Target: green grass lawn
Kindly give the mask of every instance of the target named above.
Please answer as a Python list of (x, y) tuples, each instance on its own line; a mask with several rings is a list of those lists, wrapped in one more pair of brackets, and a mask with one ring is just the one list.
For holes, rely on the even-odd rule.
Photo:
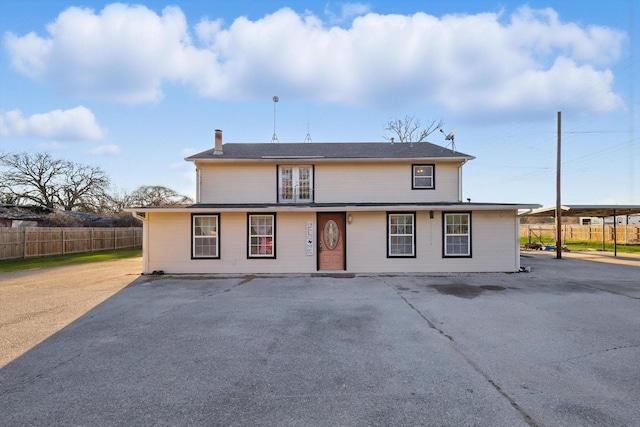
[[(602, 242), (592, 241), (565, 241), (564, 244), (569, 250), (579, 251), (594, 250), (602, 251)], [(623, 244), (617, 243), (617, 252), (622, 253), (640, 253), (640, 245), (636, 244)], [(612, 242), (607, 242), (605, 245), (605, 251), (610, 252), (614, 252), (614, 246)], [(542, 244), (545, 245), (555, 245), (555, 241), (552, 239), (543, 239)], [(521, 246), (528, 242), (528, 237), (521, 237), (520, 242)]]
[(142, 248), (130, 248), (125, 249), (88, 253), (84, 253), (61, 255), (56, 255), (44, 257), (4, 260), (0, 260), (0, 273), (39, 268), (59, 266), (74, 264), (94, 262), (98, 262), (128, 258), (138, 257), (142, 256)]

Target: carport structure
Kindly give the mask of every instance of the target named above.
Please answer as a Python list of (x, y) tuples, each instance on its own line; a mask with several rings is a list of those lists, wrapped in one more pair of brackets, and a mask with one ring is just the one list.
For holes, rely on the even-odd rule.
[[(561, 205), (561, 217), (599, 217), (603, 218), (603, 251), (604, 249), (604, 229), (605, 223), (604, 218), (613, 217), (614, 256), (617, 256), (617, 239), (616, 234), (617, 216), (635, 215), (640, 214), (640, 205)], [(541, 217), (556, 217), (556, 207), (549, 207), (534, 210), (530, 212), (523, 214), (523, 216)]]

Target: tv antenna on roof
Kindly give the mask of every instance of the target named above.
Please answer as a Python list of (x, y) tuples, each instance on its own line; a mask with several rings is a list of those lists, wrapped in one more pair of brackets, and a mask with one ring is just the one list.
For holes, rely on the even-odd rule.
[[(451, 141), (451, 147), (452, 151), (456, 151), (454, 139), (454, 136), (456, 132), (455, 128), (454, 130), (444, 136), (446, 141)], [(440, 129), (439, 129), (441, 133), (445, 134), (441, 127)]]
[(309, 122), (307, 122), (307, 132), (306, 136), (304, 140), (305, 143), (310, 142), (312, 142), (312, 139), (310, 133), (309, 126)]
[(277, 144), (279, 141), (276, 132), (276, 104), (279, 100), (279, 97), (277, 96), (273, 96), (274, 108), (274, 132), (272, 137), (271, 142), (272, 143), (276, 142)]

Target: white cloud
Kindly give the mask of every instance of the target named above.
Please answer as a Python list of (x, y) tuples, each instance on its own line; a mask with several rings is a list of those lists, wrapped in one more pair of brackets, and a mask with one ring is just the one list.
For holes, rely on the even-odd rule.
[(332, 9), (333, 5), (330, 3), (326, 3), (324, 11), (325, 15), (329, 18), (329, 22), (332, 24), (338, 24), (346, 22), (356, 17), (356, 16), (360, 16), (370, 12), (371, 8), (370, 5), (361, 3), (341, 3), (338, 5), (340, 9), (340, 13), (336, 14)]
[(177, 7), (166, 7), (160, 17), (144, 6), (131, 6), (117, 3), (106, 6), (98, 16), (90, 9), (72, 7), (61, 13), (55, 21), (46, 27), (50, 38), (43, 39), (31, 33), (24, 37), (18, 37), (10, 33), (5, 38), (5, 44), (11, 56), (13, 67), (29, 76), (52, 82), (64, 92), (76, 96), (105, 99), (121, 102), (130, 103), (158, 100), (161, 96), (161, 84), (164, 79), (180, 79), (182, 65), (194, 62), (185, 58), (192, 49), (184, 15)]
[(62, 140), (99, 140), (105, 137), (106, 131), (99, 126), (93, 113), (83, 105), (67, 110), (54, 110), (46, 113), (36, 114), (25, 118), (20, 110), (14, 110), (6, 112), (0, 111), (0, 135), (5, 136), (43, 138)]
[(96, 156), (118, 156), (122, 153), (120, 147), (114, 144), (105, 145), (99, 146), (89, 151), (90, 154)]
[(509, 17), (491, 13), (437, 17), (423, 13), (406, 16), (369, 13), (366, 4), (342, 4), (340, 19), (355, 17), (348, 26), (328, 26), (318, 17), (284, 8), (255, 21), (242, 16), (225, 28), (221, 20), (210, 21), (204, 18), (194, 29), (195, 41), (191, 38), (184, 13), (178, 7), (166, 7), (160, 15), (143, 6), (110, 4), (98, 14), (89, 9), (69, 8), (47, 27), (48, 37), (39, 37), (32, 32), (22, 37), (10, 33), (4, 38), (14, 68), (28, 76), (50, 82), (63, 92), (71, 95), (133, 103), (156, 101), (162, 97), (162, 82), (179, 82), (194, 86), (204, 96), (225, 99), (269, 97), (276, 93), (289, 98), (388, 108), (404, 108), (437, 103), (455, 114), (473, 116), (517, 112), (538, 113), (553, 108), (569, 106), (584, 111), (611, 111), (623, 107), (622, 99), (613, 91), (613, 75), (610, 68), (620, 56), (624, 34), (610, 28), (562, 22), (553, 9), (534, 10), (524, 6)]

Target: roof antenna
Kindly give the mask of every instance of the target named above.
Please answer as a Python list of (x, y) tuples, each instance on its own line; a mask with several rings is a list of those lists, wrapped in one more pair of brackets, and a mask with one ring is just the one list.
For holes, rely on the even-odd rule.
[(277, 96), (273, 96), (274, 108), (274, 132), (271, 141), (271, 143), (279, 143), (279, 141), (276, 132), (276, 104), (279, 100), (279, 97)]
[[(451, 141), (451, 148), (453, 152), (456, 152), (455, 144), (454, 140), (454, 136), (456, 132), (456, 130), (455, 129), (450, 132), (450, 133), (445, 135), (445, 140), (447, 141)], [(444, 134), (444, 132), (441, 127), (440, 130), (439, 128), (440, 132)], [(447, 146), (449, 145), (448, 143)]]
[(307, 143), (308, 142), (312, 142), (312, 140), (309, 129), (309, 122), (307, 122), (307, 133), (305, 138), (303, 142)]

